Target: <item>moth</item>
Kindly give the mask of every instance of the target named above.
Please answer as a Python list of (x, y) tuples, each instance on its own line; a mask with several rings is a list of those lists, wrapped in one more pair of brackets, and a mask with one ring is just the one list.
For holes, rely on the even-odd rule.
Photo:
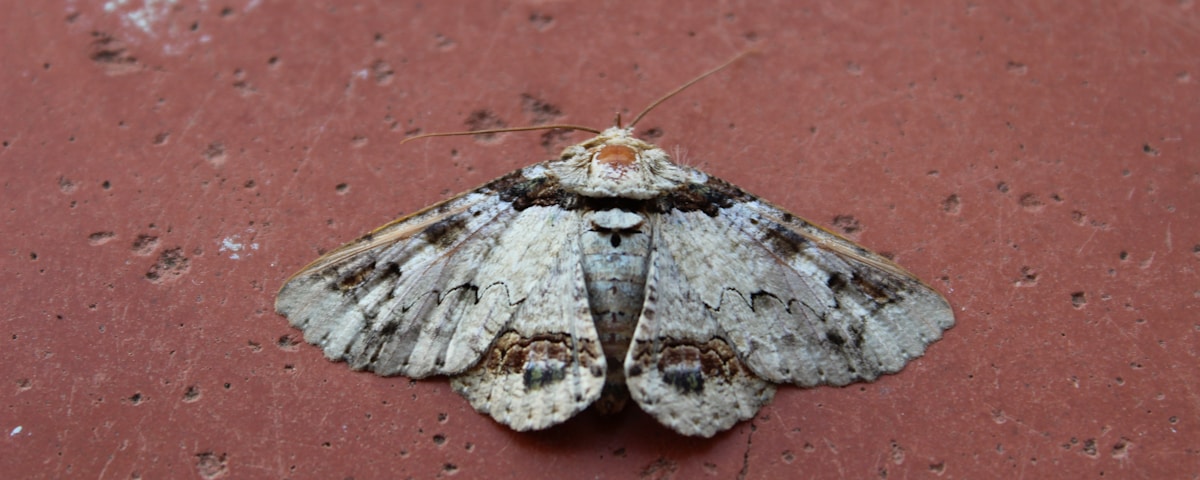
[(943, 296), (892, 261), (699, 170), (675, 164), (661, 147), (640, 140), (618, 120), (617, 125), (563, 151), (559, 157), (512, 172), (472, 190), (387, 224), (319, 258), (288, 279), (278, 294), (275, 308), (331, 359), (347, 361), (352, 368), (415, 378), (444, 374), (475, 409), (518, 431), (544, 429), (567, 420), (592, 404), (602, 412), (619, 412), (630, 398), (658, 421), (684, 435), (708, 437), (752, 416), (774, 396), (776, 384), (843, 385), (898, 371), (955, 323), (952, 310)]

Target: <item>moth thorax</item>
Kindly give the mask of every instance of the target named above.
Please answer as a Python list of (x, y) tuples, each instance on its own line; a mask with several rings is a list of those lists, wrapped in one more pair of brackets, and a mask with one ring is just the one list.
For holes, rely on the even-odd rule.
[(606, 144), (594, 155), (594, 163), (598, 165), (614, 171), (621, 172), (633, 168), (637, 161), (638, 154), (635, 149), (625, 145), (615, 144)]

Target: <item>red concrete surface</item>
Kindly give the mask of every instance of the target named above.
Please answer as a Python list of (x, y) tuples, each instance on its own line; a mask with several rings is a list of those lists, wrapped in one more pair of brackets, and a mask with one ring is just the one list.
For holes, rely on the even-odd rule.
[[(1200, 22), (1194, 1), (1100, 2), (750, 2), (362, 2), (229, 1), (7, 2), (0, 51), (0, 217), (3, 245), (0, 311), (0, 473), (9, 478), (428, 478), (438, 476), (513, 478), (837, 478), (1195, 478), (1200, 475), (1200, 277)], [(618, 109), (629, 114), (703, 70), (752, 47), (761, 51), (661, 106), (640, 127), (681, 158), (816, 222), (841, 228), (869, 247), (886, 253), (948, 295), (959, 325), (900, 374), (849, 388), (785, 389), (755, 418), (709, 440), (679, 437), (634, 408), (612, 418), (588, 412), (545, 433), (517, 434), (476, 413), (440, 379), (382, 378), (329, 362), (273, 312), (274, 293), (286, 277), (318, 255), (387, 221), (519, 167), (554, 156), (570, 140), (531, 133), (437, 139), (396, 145), (409, 133), (552, 121), (607, 127)]]

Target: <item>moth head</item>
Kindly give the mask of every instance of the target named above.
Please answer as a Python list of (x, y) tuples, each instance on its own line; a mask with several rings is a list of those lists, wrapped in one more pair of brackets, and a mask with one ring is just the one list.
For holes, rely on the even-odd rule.
[(598, 136), (564, 150), (559, 160), (550, 164), (550, 168), (564, 189), (583, 196), (596, 197), (614, 197), (636, 199), (647, 199), (656, 197), (676, 187), (688, 177), (688, 172), (671, 162), (668, 154), (660, 147), (633, 137), (632, 128), (613, 127), (604, 131)]

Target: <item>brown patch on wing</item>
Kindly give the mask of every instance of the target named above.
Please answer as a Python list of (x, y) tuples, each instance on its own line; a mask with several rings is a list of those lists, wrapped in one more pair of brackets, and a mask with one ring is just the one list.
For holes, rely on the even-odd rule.
[(565, 192), (555, 180), (545, 177), (530, 179), (525, 178), (519, 171), (493, 183), (502, 201), (511, 203), (514, 209), (519, 211), (534, 206), (561, 206), (570, 210), (569, 204), (573, 201), (573, 196)]
[(361, 285), (374, 271), (374, 264), (370, 264), (351, 270), (341, 275), (336, 284), (338, 291), (344, 291), (351, 290)]
[(767, 248), (776, 255), (783, 258), (792, 258), (798, 255), (811, 243), (809, 239), (782, 225), (773, 222), (769, 222), (763, 227), (764, 237), (763, 241), (767, 244)]
[(683, 184), (659, 198), (659, 210), (665, 212), (673, 209), (684, 212), (701, 211), (714, 218), (721, 209), (730, 207), (736, 202), (744, 200), (749, 196), (737, 187), (711, 176), (704, 184), (693, 183)]
[(895, 302), (895, 292), (897, 286), (893, 285), (884, 285), (873, 281), (861, 275), (856, 274), (852, 278), (853, 283), (862, 291), (868, 295), (878, 304), (885, 304)]
[(698, 394), (703, 392), (707, 381), (714, 379), (723, 379), (727, 383), (733, 383), (733, 378), (753, 375), (742, 363), (730, 345), (724, 339), (714, 338), (702, 343), (694, 341), (661, 338), (656, 341), (638, 341), (633, 354), (636, 363), (626, 372), (631, 377), (642, 375), (649, 369), (657, 369), (665, 382), (683, 394)]
[(346, 292), (355, 290), (368, 283), (377, 284), (382, 281), (396, 281), (402, 274), (398, 264), (391, 262), (378, 262), (374, 254), (368, 254), (356, 261), (349, 263), (327, 267), (323, 274), (328, 278), (336, 278), (336, 281), (329, 283), (329, 287), (339, 292)]
[(467, 219), (462, 215), (451, 215), (428, 226), (421, 234), (429, 244), (444, 248), (453, 244), (458, 240), (459, 236), (466, 232), (467, 226)]
[(543, 388), (566, 378), (568, 369), (573, 367), (577, 360), (580, 366), (588, 370), (594, 376), (603, 376), (604, 372), (597, 363), (599, 348), (586, 339), (576, 339), (568, 335), (560, 333), (539, 335), (527, 338), (510, 331), (500, 336), (493, 344), (484, 360), (483, 366), (494, 375), (521, 375), (526, 390), (534, 390)]

